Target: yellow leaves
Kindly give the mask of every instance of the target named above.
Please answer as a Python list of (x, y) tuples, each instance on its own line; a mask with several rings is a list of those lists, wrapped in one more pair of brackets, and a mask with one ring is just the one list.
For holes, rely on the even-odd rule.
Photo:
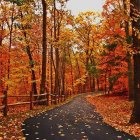
[(15, 85), (16, 87), (16, 83), (14, 81), (8, 80), (4, 83), (7, 85), (13, 87)]
[(96, 16), (96, 12), (90, 11), (86, 11), (88, 12), (82, 12), (77, 16), (82, 18), (86, 18), (89, 19), (87, 18), (92, 17)]
[(95, 24), (97, 20), (98, 17), (99, 19), (99, 14), (94, 12), (88, 11), (86, 12), (82, 12), (76, 17), (75, 22), (79, 24), (80, 26), (80, 24), (83, 25), (88, 26), (94, 23)]
[(74, 82), (74, 86), (76, 86), (80, 84), (84, 85), (86, 81), (87, 75), (83, 75), (81, 78), (77, 79), (75, 83)]
[(67, 29), (65, 29), (65, 30), (61, 32), (60, 39), (64, 41), (69, 41), (69, 40), (73, 39), (74, 35), (74, 34), (71, 30)]

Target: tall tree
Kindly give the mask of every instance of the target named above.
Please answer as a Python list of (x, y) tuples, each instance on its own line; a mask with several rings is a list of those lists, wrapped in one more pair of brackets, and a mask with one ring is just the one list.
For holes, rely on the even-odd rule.
[(41, 79), (40, 90), (40, 94), (43, 94), (45, 91), (46, 77), (46, 64), (47, 60), (46, 59), (47, 45), (47, 35), (46, 31), (47, 27), (47, 10), (46, 12), (47, 8), (47, 4), (45, 0), (42, 0), (43, 14), (43, 20), (42, 33), (43, 31), (42, 40), (42, 70)]
[[(133, 67), (132, 60), (132, 56), (128, 50), (127, 54), (127, 58), (128, 68), (128, 88), (129, 96), (129, 100), (133, 100), (134, 98), (133, 82)], [(129, 21), (126, 21), (129, 19), (125, 20), (125, 30), (127, 43), (129, 44), (131, 36), (130, 37), (129, 25), (130, 27), (129, 23), (130, 25)], [(130, 15), (129, 9), (130, 5), (129, 5), (127, 0), (123, 0), (124, 12), (125, 15), (127, 16), (131, 16), (129, 15), (127, 14), (129, 13)]]
[(87, 86), (88, 88), (88, 83), (92, 89), (89, 90), (93, 91), (95, 89), (94, 85), (95, 86), (91, 81), (94, 81), (95, 77), (89, 72), (91, 68), (92, 67), (89, 67), (94, 65), (96, 67), (94, 62), (95, 62), (94, 58), (93, 53), (96, 51), (94, 47), (96, 46), (94, 45), (98, 45), (94, 42), (95, 33), (94, 29), (96, 29), (96, 24), (98, 23), (95, 23), (95, 22), (97, 18), (97, 16), (95, 12), (87, 12), (83, 13), (80, 13), (76, 19), (75, 20), (74, 28), (77, 33), (78, 39), (79, 39), (80, 49), (82, 49), (84, 52), (85, 57), (84, 62), (86, 70), (86, 73), (88, 73), (88, 75), (85, 82), (84, 89), (85, 91)]
[(133, 0), (129, 1), (131, 2), (131, 13), (132, 23), (132, 27), (133, 45), (134, 53), (133, 57), (134, 61), (134, 106), (132, 114), (130, 121), (132, 123), (140, 123), (140, 108), (139, 110), (140, 104), (140, 52), (139, 54), (140, 48), (140, 36), (139, 38), (140, 34), (140, 0)]
[[(27, 36), (27, 32), (26, 31), (27, 29), (22, 23), (21, 27), (22, 25), (23, 34), (26, 44), (27, 44), (25, 48), (26, 48), (26, 50), (29, 60), (29, 64), (31, 69), (31, 73), (32, 85), (32, 90), (35, 95), (37, 95), (37, 91), (36, 78), (35, 72), (34, 68), (35, 68), (34, 64), (34, 60), (32, 54), (31, 49), (29, 45), (27, 39), (28, 41)], [(21, 14), (20, 13), (21, 19), (22, 21), (24, 17), (22, 12), (20, 12)]]
[[(55, 66), (56, 64), (55, 69), (55, 86), (54, 90), (55, 94), (59, 94), (60, 90), (59, 74), (59, 50), (58, 46), (55, 46)], [(54, 11), (54, 42), (56, 43), (58, 40), (57, 33), (57, 29), (59, 28), (61, 27), (59, 27), (57, 28), (57, 24), (55, 23), (57, 23), (56, 14), (57, 11), (56, 6), (56, 0), (53, 1)], [(58, 32), (59, 35), (60, 31), (60, 29)]]

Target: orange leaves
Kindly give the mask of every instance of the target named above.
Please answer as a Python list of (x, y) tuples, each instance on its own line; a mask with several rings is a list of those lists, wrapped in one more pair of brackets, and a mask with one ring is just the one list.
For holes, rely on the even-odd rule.
[(104, 10), (102, 14), (103, 18), (105, 19), (104, 23), (107, 28), (108, 26), (111, 27), (107, 29), (109, 29), (108, 32), (112, 32), (112, 34), (117, 34), (123, 36), (124, 36), (125, 33), (124, 33), (122, 29), (124, 29), (124, 22), (128, 20), (129, 18), (127, 14), (126, 16), (126, 13), (122, 3), (120, 0), (107, 0), (105, 5), (104, 6)]
[(122, 96), (121, 97), (109, 96), (102, 95), (102, 96), (93, 97), (91, 96), (89, 97), (88, 95), (87, 99), (90, 103), (96, 106), (96, 110), (102, 115), (104, 121), (115, 128), (125, 132), (136, 136), (140, 136), (140, 124), (129, 125), (128, 123), (130, 118), (132, 107), (132, 102), (129, 102), (127, 98)]
[(125, 30), (120, 28), (117, 28), (115, 31), (116, 35), (120, 35), (121, 37), (125, 37)]

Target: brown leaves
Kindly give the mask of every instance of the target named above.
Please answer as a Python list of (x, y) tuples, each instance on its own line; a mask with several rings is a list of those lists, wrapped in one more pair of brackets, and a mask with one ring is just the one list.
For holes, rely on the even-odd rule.
[(129, 102), (127, 98), (127, 97), (120, 96), (122, 97), (116, 96), (118, 97), (112, 96), (107, 96), (104, 95), (100, 96), (88, 96), (87, 99), (90, 103), (96, 106), (96, 110), (102, 115), (104, 121), (110, 125), (114, 127), (118, 130), (125, 131), (125, 132), (136, 136), (140, 136), (140, 124), (138, 124), (130, 125), (129, 122), (131, 114), (132, 108), (132, 102)]

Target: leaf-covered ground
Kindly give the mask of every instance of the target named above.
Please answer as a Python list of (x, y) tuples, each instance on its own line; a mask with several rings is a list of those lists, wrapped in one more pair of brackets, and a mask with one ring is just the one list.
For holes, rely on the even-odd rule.
[(9, 109), (9, 113), (7, 117), (0, 117), (0, 140), (25, 140), (25, 137), (23, 137), (22, 128), (23, 127), (21, 127), (24, 120), (31, 117), (39, 114), (46, 111), (50, 110), (54, 108), (62, 105), (70, 101), (73, 98), (70, 98), (68, 99), (64, 102), (57, 105), (45, 106), (40, 106), (34, 107), (34, 110), (28, 111), (24, 111), (26, 110), (30, 107), (18, 107), (14, 109)]
[(110, 125), (118, 129), (126, 132), (127, 133), (134, 135), (138, 137), (140, 137), (140, 124), (129, 124), (129, 120), (130, 120), (131, 113), (133, 106), (133, 102), (128, 101), (128, 98), (125, 96), (104, 96), (106, 95), (93, 96), (89, 95), (91, 96), (87, 96), (87, 101), (96, 106), (96, 111), (102, 115), (104, 122), (105, 122)]
[(22, 126), (24, 135), (26, 138), (26, 140), (38, 140), (36, 139), (45, 140), (137, 140), (137, 138), (133, 136), (127, 134), (123, 132), (119, 131), (103, 122), (101, 117), (99, 113), (95, 112), (95, 107), (88, 103), (85, 98), (85, 94), (75, 98), (70, 102), (66, 104), (49, 111), (40, 114), (25, 120)]

